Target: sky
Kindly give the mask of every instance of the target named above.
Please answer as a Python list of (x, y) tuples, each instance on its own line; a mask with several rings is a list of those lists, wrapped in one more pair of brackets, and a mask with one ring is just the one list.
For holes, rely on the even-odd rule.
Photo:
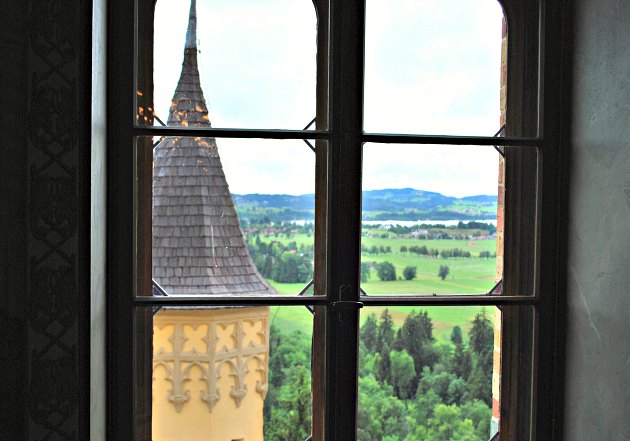
[[(501, 26), (502, 12), (497, 0), (366, 0), (365, 92), (364, 127), (366, 132), (458, 135), (492, 135), (499, 129), (499, 98)], [(287, 129), (303, 129), (315, 116), (316, 18), (312, 0), (197, 0), (197, 17), (200, 76), (213, 127)], [(364, 147), (363, 190), (410, 187), (459, 197), (480, 194), (496, 194), (498, 155), (491, 147), (419, 146), (370, 144)], [(217, 139), (226, 177), (232, 193), (267, 193), (302, 194), (314, 192), (314, 153), (301, 141)], [(155, 108), (160, 119), (167, 120), (170, 102), (180, 74), (189, 8), (189, 0), (159, 0), (156, 7), (155, 30)]]

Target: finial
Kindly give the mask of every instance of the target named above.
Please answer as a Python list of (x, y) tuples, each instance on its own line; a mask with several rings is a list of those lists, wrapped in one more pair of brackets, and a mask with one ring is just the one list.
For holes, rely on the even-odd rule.
[(196, 7), (196, 0), (191, 0), (191, 4), (190, 8), (189, 19), (186, 38), (185, 48), (187, 49), (192, 48), (196, 48), (197, 46), (196, 42), (197, 38), (196, 31), (197, 26)]

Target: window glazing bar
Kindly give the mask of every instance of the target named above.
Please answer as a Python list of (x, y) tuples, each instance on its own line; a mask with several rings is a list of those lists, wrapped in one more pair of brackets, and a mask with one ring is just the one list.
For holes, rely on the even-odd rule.
[(454, 145), (487, 146), (493, 146), (498, 145), (502, 146), (529, 147), (542, 148), (544, 142), (542, 138), (534, 137), (501, 137), (499, 142), (497, 137), (479, 136), (456, 136), (434, 135), (391, 134), (365, 133), (362, 137), (363, 142), (397, 144), (423, 144)]
[(327, 139), (330, 133), (326, 131), (310, 130), (290, 130), (268, 129), (244, 129), (222, 128), (196, 127), (153, 126), (151, 127), (135, 127), (132, 129), (134, 136), (184, 136), (193, 137), (197, 136), (204, 137), (231, 138), (252, 138), (275, 139)]
[(163, 307), (174, 306), (210, 306), (233, 305), (263, 306), (268, 305), (288, 306), (297, 305), (301, 306), (308, 305), (328, 304), (330, 300), (325, 296), (273, 296), (263, 295), (257, 296), (253, 295), (245, 296), (240, 295), (228, 296), (203, 295), (185, 296), (181, 295), (173, 296), (138, 296), (134, 297), (134, 305), (139, 306), (159, 305)]
[(499, 296), (477, 295), (463, 295), (458, 295), (415, 296), (409, 295), (385, 295), (362, 297), (361, 300), (366, 306), (461, 306), (468, 305), (472, 306), (491, 305), (536, 305), (538, 302), (538, 298), (533, 296)]

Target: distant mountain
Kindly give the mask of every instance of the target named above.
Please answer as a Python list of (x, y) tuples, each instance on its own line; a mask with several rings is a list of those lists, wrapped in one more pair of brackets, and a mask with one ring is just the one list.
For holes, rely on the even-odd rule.
[(239, 206), (246, 206), (250, 205), (262, 208), (274, 208), (278, 209), (289, 208), (295, 210), (314, 210), (314, 194), (307, 194), (296, 196), (292, 195), (274, 194), (245, 194), (247, 195), (232, 194), (235, 203)]
[(364, 212), (385, 211), (430, 211), (450, 205), (455, 202), (457, 198), (445, 196), (439, 193), (425, 191), (407, 188), (401, 189), (390, 189), (363, 191), (362, 204)]
[[(362, 199), (363, 215), (363, 220), (417, 220), (421, 219), (438, 220), (486, 220), (496, 218), (497, 202), (496, 196), (488, 195), (478, 195), (459, 198), (443, 195), (439, 193), (407, 188), (364, 191)], [(314, 194), (308, 194), (295, 196), (291, 195), (265, 194), (249, 194), (243, 195), (233, 194), (239, 215), (242, 219), (250, 221), (266, 218), (272, 221), (277, 221), (299, 219), (312, 219), (314, 215)]]
[(480, 203), (496, 204), (497, 196), (495, 195), (479, 195), (475, 196), (468, 196), (461, 198), (462, 201)]

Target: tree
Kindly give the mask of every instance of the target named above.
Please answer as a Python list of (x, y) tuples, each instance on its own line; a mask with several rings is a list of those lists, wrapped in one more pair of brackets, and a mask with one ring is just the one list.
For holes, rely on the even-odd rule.
[(488, 372), (484, 372), (479, 366), (475, 366), (468, 379), (468, 390), (470, 398), (475, 399), (482, 400), (487, 406), (491, 406), (492, 400), (492, 371)]
[(406, 281), (407, 280), (411, 280), (415, 278), (417, 273), (417, 267), (413, 266), (406, 266), (403, 271), (403, 275)]
[(437, 373), (431, 372), (430, 368), (425, 366), (422, 371), (422, 377), (419, 381), (416, 396), (419, 396), (426, 393), (430, 390), (434, 391), (440, 398), (442, 402), (448, 402), (448, 389), (451, 382), (457, 378), (454, 374), (445, 371)]
[(313, 270), (311, 262), (306, 258), (290, 252), (283, 252), (280, 257), (274, 260), (274, 267), (272, 273), (273, 280), (283, 283), (304, 283), (311, 279)]
[(463, 419), (460, 408), (456, 405), (438, 404), (435, 409), (433, 417), (428, 420), (426, 436), (421, 438), (427, 441), (477, 441), (478, 439), (475, 433), (473, 422), (469, 419)]
[(441, 280), (445, 280), (448, 275), (450, 271), (449, 267), (446, 265), (440, 265), (438, 276), (439, 278), (440, 276)]
[(389, 352), (384, 352), (382, 353), (376, 353), (374, 360), (374, 374), (377, 379), (383, 384), (391, 384), (391, 362)]
[(311, 383), (310, 360), (310, 339), (299, 330), (287, 335), (278, 334), (277, 328), (273, 325), (270, 330), (269, 389), (264, 403), (265, 439), (276, 441), (287, 441), (295, 439), (296, 435), (300, 438), (305, 438), (310, 433), (311, 419)]
[(271, 256), (267, 254), (264, 260), (263, 267), (261, 273), (262, 276), (263, 274), (263, 277), (270, 278), (272, 274), (273, 270), (273, 260)]
[(388, 309), (385, 309), (382, 314), (377, 336), (376, 350), (378, 355), (374, 362), (376, 370), (375, 375), (382, 383), (390, 382), (391, 374), (390, 365), (390, 353), (394, 340), (395, 333), (393, 327), (393, 321)]
[(460, 405), (464, 400), (466, 396), (467, 388), (467, 384), (465, 380), (461, 378), (457, 377), (450, 381), (447, 390), (447, 397), (446, 404), (455, 404)]
[(426, 311), (417, 313), (412, 310), (397, 333), (393, 348), (397, 350), (406, 350), (413, 359), (416, 372), (422, 372), (423, 366), (433, 366), (437, 361), (439, 357), (437, 350), (433, 345), (433, 338), (432, 333), (433, 325), (431, 319)]
[(310, 370), (304, 366), (296, 366), (287, 373), (287, 382), (282, 385), (278, 391), (276, 404), (270, 408), (269, 417), (265, 423), (265, 439), (272, 441), (291, 441), (295, 439), (306, 439), (311, 431), (311, 381)]
[(475, 316), (470, 333), (470, 347), (473, 354), (473, 367), (469, 379), (469, 392), (471, 397), (482, 400), (488, 405), (491, 406), (491, 384), (492, 380), (494, 333), (492, 323), (487, 316), (485, 308)]
[(461, 345), (463, 342), (462, 330), (461, 329), (458, 325), (454, 326), (450, 339), (456, 345)]
[(469, 351), (465, 349), (463, 343), (456, 345), (452, 360), (452, 372), (459, 377), (465, 380), (469, 378), (472, 366), (471, 357)]
[(390, 352), (391, 383), (397, 396), (401, 399), (406, 399), (412, 396), (414, 391), (413, 384), (415, 383), (416, 373), (414, 366), (414, 360), (405, 350), (399, 351), (394, 350)]
[(470, 352), (464, 347), (463, 336), (460, 326), (455, 326), (451, 334), (451, 340), (456, 347), (451, 359), (451, 372), (463, 379), (467, 380), (470, 374), (472, 366), (471, 361)]
[[(425, 393), (419, 394), (416, 395), (415, 400), (408, 400), (408, 413), (418, 424), (425, 424), (429, 418), (433, 417), (433, 412), (435, 408), (441, 401), (440, 397), (433, 390), (429, 390)], [(423, 438), (415, 437), (414, 436), (413, 441)]]
[(475, 431), (479, 439), (486, 439), (490, 431), (490, 424), (492, 411), (490, 407), (486, 405), (483, 401), (477, 400), (469, 400), (462, 404), (460, 407), (463, 419), (470, 419), (475, 427)]
[(371, 268), (370, 264), (365, 262), (361, 262), (361, 272), (360, 276), (361, 278), (361, 282), (365, 283), (366, 282), (370, 279), (371, 275)]
[(472, 327), (470, 333), (470, 345), (473, 351), (477, 356), (485, 352), (492, 352), (493, 348), (494, 332), (492, 323), (486, 313), (486, 309), (482, 308), (481, 312), (476, 315), (472, 323)]
[(393, 328), (393, 321), (392, 317), (387, 308), (381, 313), (381, 322), (379, 326), (376, 350), (380, 353), (384, 352), (387, 348), (387, 353), (392, 345), (394, 340), (395, 334)]
[(394, 265), (388, 261), (384, 261), (376, 265), (377, 275), (381, 281), (392, 281), (396, 280), (396, 271)]
[(380, 382), (372, 375), (359, 378), (359, 402), (357, 418), (357, 441), (366, 441), (404, 440), (410, 431), (405, 404), (395, 396), (391, 385)]
[(375, 314), (371, 312), (367, 318), (360, 330), (360, 335), (361, 339), (365, 346), (365, 349), (370, 353), (374, 353), (377, 351), (378, 331), (379, 333), (378, 325)]

